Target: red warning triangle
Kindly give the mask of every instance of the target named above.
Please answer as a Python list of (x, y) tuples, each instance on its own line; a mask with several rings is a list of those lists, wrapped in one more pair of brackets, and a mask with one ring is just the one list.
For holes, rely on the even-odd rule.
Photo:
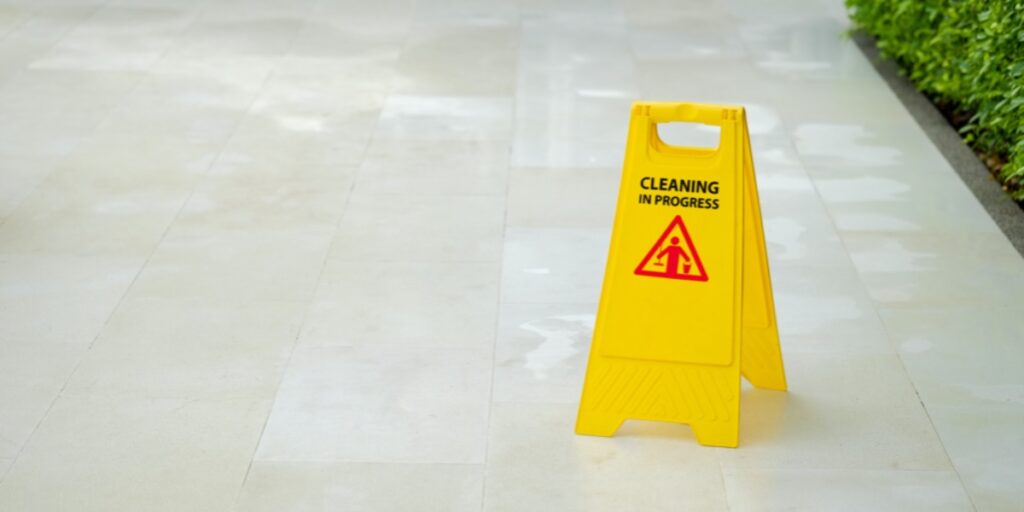
[(661, 235), (634, 271), (636, 275), (695, 281), (708, 281), (708, 277), (699, 255), (681, 216), (677, 215)]

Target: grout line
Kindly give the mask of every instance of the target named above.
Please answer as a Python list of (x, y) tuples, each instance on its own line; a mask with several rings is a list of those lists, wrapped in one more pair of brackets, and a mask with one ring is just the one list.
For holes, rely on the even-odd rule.
[[(488, 392), (487, 415), (485, 426), (485, 436), (483, 466), (481, 482), (480, 511), (485, 510), (487, 494), (488, 467), (490, 462), (492, 417), (495, 401), (494, 397), (495, 377), (497, 365), (497, 352), (503, 304), (502, 298), (504, 279), (504, 259), (509, 220), (509, 202), (514, 154), (515, 138), (517, 127), (518, 91), (513, 88), (510, 104), (509, 136), (506, 148), (508, 155), (504, 175), (504, 213), (501, 229), (501, 251), (498, 258), (497, 292), (494, 325), (494, 332), (491, 349), (492, 353), (490, 369), (491, 373), (490, 388)], [(523, 33), (522, 12), (517, 10), (516, 17), (516, 63), (517, 71), (521, 57)]]
[(722, 486), (722, 490), (723, 498), (725, 502), (725, 508), (726, 512), (732, 511), (732, 507), (730, 502), (728, 488), (725, 477), (725, 468), (720, 459), (717, 462), (718, 473)]
[[(310, 313), (316, 301), (317, 292), (323, 281), (323, 276), (328, 264), (331, 260), (330, 256), (333, 246), (333, 242), (340, 228), (341, 223), (348, 208), (350, 196), (355, 182), (354, 178), (345, 199), (345, 205), (335, 222), (332, 237), (332, 242), (324, 253), (316, 281), (316, 285), (308, 300), (297, 331), (292, 342), (287, 359), (284, 364), (284, 368), (275, 387), (275, 394), (260, 431), (259, 440), (255, 446), (244, 476), (240, 484), (235, 504), (236, 510), (240, 498), (250, 474), (252, 466), (255, 461), (255, 454), (264, 435), (278, 397), (282, 385), (290, 367), (296, 349), (304, 331)], [(364, 158), (369, 144), (364, 149)]]
[[(972, 507), (976, 512), (977, 508), (972, 494), (959, 470), (954, 462), (946, 443), (943, 439), (930, 410), (919, 390), (917, 384), (914, 380), (912, 374), (908, 371), (901, 351), (895, 346), (890, 329), (889, 325), (879, 313), (877, 303), (873, 309), (885, 333), (887, 339), (891, 344), (904, 371), (913, 388), (919, 404), (933, 430), (935, 436), (943, 450), (947, 462), (951, 470), (955, 473), (964, 493)], [(875, 304), (873, 298), (871, 303)]]
[[(262, 441), (279, 396), (281, 387), (287, 375), (310, 313), (316, 301), (316, 293), (322, 281), (324, 272), (330, 259), (333, 243), (350, 202), (351, 194), (358, 176), (358, 170), (364, 160), (369, 148), (372, 136), (364, 147), (359, 166), (355, 166), (356, 170), (352, 177), (348, 192), (344, 199), (345, 203), (334, 224), (332, 232), (332, 242), (324, 253), (316, 281), (316, 285), (306, 301), (306, 305), (293, 339), (286, 359), (274, 390), (274, 396), (271, 400), (243, 476), (239, 482), (232, 509), (238, 510), (241, 499), (256, 459), (256, 454)], [(307, 8), (305, 14), (305, 23), (295, 31), (289, 43), (289, 47), (294, 46), (295, 41), (308, 24), (312, 14), (320, 4), (310, 4)], [(287, 60), (294, 53), (290, 50), (274, 60), (278, 62)], [(274, 73), (272, 68), (259, 91), (264, 91)], [(253, 101), (253, 107), (259, 100), (261, 94), (257, 93)], [(379, 123), (379, 113), (375, 123)], [(245, 114), (239, 119), (245, 119)], [(376, 131), (376, 124), (372, 130)]]
[(390, 466), (394, 465), (413, 466), (449, 466), (482, 467), (483, 463), (473, 462), (424, 461), (398, 460), (393, 461), (376, 459), (377, 460), (351, 459), (346, 459), (342, 460), (336, 459), (281, 459), (271, 458), (269, 459), (261, 459), (260, 463), (279, 464), (319, 464), (323, 465), (332, 464), (369, 465)]

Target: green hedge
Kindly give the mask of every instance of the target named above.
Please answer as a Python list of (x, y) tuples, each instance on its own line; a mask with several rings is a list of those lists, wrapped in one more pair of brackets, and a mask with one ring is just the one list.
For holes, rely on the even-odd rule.
[(1007, 159), (999, 175), (1010, 187), (1016, 200), (1024, 200), (1024, 64), (1024, 0), (845, 0), (852, 20), (875, 38), (882, 53), (900, 63), (917, 87), (940, 102), (955, 105), (960, 111), (970, 113), (969, 120), (961, 130), (968, 143), (981, 152)]

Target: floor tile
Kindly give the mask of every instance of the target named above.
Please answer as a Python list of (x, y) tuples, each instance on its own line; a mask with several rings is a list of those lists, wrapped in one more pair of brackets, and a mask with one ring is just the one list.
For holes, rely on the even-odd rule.
[(849, 257), (843, 246), (842, 241), (827, 211), (818, 198), (810, 195), (787, 195), (766, 193), (763, 201), (762, 218), (766, 246), (769, 260), (773, 268), (847, 268), (849, 264)]
[(570, 511), (592, 511), (629, 509), (727, 511), (721, 474), (715, 461), (714, 450), (700, 447), (690, 439), (679, 439), (679, 429), (653, 424), (627, 425), (616, 438), (577, 436), (573, 431), (576, 409), (575, 404), (534, 404), (508, 403), (494, 405), (491, 422), (490, 454), (488, 463), (484, 510), (551, 509)]
[(25, 9), (13, 7), (6, 7), (3, 12), (0, 12), (0, 34), (5, 36), (16, 29), (28, 19), (30, 13)]
[(128, 6), (106, 6), (64, 37), (49, 52), (33, 63), (34, 68), (78, 69), (93, 70), (147, 70), (194, 20), (190, 12), (175, 9), (145, 8), (135, 8)]
[(189, 188), (206, 172), (219, 155), (222, 144), (210, 142), (196, 142), (177, 137), (161, 137), (142, 134), (108, 135), (97, 134), (84, 140), (70, 152), (64, 160), (60, 162), (61, 177), (64, 182), (88, 177), (97, 185), (105, 185), (111, 193), (130, 191), (132, 187), (141, 185)]
[(895, 350), (867, 292), (850, 264), (847, 268), (803, 269), (778, 266), (771, 269), (777, 320), (784, 354), (791, 353), (869, 353), (892, 354)]
[(402, 261), (431, 262), (493, 262), (500, 258), (505, 207), (503, 196), (471, 196), (396, 194), (371, 195), (355, 194), (351, 198), (332, 245), (331, 259), (382, 263)]
[[(631, 66), (623, 64), (621, 73), (609, 73), (610, 62), (569, 64), (563, 71), (560, 63), (553, 65), (527, 67), (522, 71), (516, 99), (516, 116), (512, 144), (512, 164), (518, 167), (610, 168), (621, 169), (631, 101), (636, 99), (635, 86), (628, 80), (616, 80), (610, 77), (631, 75)], [(543, 62), (556, 59), (545, 50), (538, 57)], [(565, 56), (566, 61), (573, 62), (572, 56)], [(556, 74), (552, 74), (552, 66), (556, 69)]]
[[(356, 8), (350, 5), (349, 17), (334, 16), (333, 13), (316, 16), (316, 21), (309, 21), (300, 29), (291, 43), (291, 55), (339, 60), (343, 59), (352, 60), (373, 57), (393, 63), (401, 54), (402, 38), (407, 32), (408, 25), (396, 18), (388, 19), (388, 14), (380, 14), (378, 18), (362, 18), (352, 13)], [(320, 4), (313, 6), (313, 10), (337, 9), (342, 6)], [(397, 7), (398, 1), (384, 7)]]
[[(293, 56), (281, 61), (275, 61), (274, 70), (248, 111), (247, 116), (239, 126), (236, 134), (250, 137), (263, 136), (270, 138), (304, 135), (308, 139), (329, 142), (330, 135), (336, 138), (335, 143), (343, 142), (342, 138), (356, 138), (372, 134), (358, 128), (375, 125), (388, 94), (388, 85), (393, 78), (385, 57), (369, 57), (357, 60), (337, 60), (304, 56)], [(343, 81), (338, 76), (351, 73), (365, 75), (360, 82)]]
[[(872, 78), (866, 81), (858, 78), (833, 80), (803, 81), (799, 97), (785, 93), (786, 84), (793, 84), (790, 79), (765, 70), (765, 75), (776, 78), (775, 86), (763, 93), (778, 109), (785, 124), (792, 132), (802, 156), (823, 152), (831, 156), (839, 156), (840, 160), (850, 158), (860, 161), (863, 154), (848, 154), (845, 149), (851, 140), (860, 138), (863, 129), (867, 129), (866, 133), (883, 134), (882, 140), (901, 141), (890, 144), (883, 142), (880, 147), (894, 149), (899, 155), (914, 156), (921, 150), (926, 155), (934, 155), (934, 147), (929, 150), (930, 142), (911, 119), (893, 92), (886, 87), (865, 87), (866, 83), (879, 83), (880, 78)], [(821, 134), (842, 135), (845, 140), (830, 139), (832, 144), (816, 142)], [(810, 145), (801, 143), (806, 141), (815, 141)], [(883, 126), (890, 130), (880, 130)], [(852, 67), (861, 67), (855, 63)]]
[(110, 112), (96, 128), (96, 133), (105, 137), (112, 137), (141, 134), (153, 137), (181, 137), (188, 141), (203, 142), (221, 142), (229, 138), (256, 94), (248, 91), (232, 92), (226, 97), (204, 104), (192, 105), (194, 94), (201, 97), (210, 94), (216, 94), (205, 90), (180, 92), (169, 98), (163, 90), (189, 86), (166, 84), (153, 91), (136, 92), (137, 96), (129, 96)]
[(130, 399), (271, 399), (274, 395), (297, 337), (306, 307), (303, 303), (266, 302), (256, 303), (216, 302), (197, 300), (142, 298), (122, 302), (79, 365), (63, 391), (64, 396), (105, 396)]
[(941, 236), (924, 234), (916, 235), (878, 233), (874, 234), (843, 234), (843, 241), (864, 283), (875, 301), (888, 307), (915, 307), (945, 305), (982, 305), (997, 306), (1013, 302), (1018, 291), (1024, 289), (1024, 266), (1019, 256), (1002, 234), (981, 234), (947, 233)]
[(746, 51), (737, 39), (728, 35), (727, 23), (710, 18), (690, 25), (686, 31), (682, 31), (674, 24), (663, 21), (646, 23), (632, 26), (630, 42), (637, 59), (643, 61), (658, 61), (691, 59), (696, 60), (734, 58), (745, 56)]
[(134, 297), (150, 297), (252, 301), (267, 300), (289, 301), (308, 300), (312, 297), (335, 230), (330, 226), (297, 227), (262, 230), (254, 227), (243, 231), (200, 225), (170, 230), (156, 250), (132, 287), (130, 295)]
[(228, 138), (222, 152), (212, 167), (214, 174), (233, 174), (243, 168), (288, 169), (297, 166), (338, 168), (349, 169), (358, 165), (362, 160), (377, 121), (376, 114), (364, 114), (351, 119), (352, 125), (343, 129), (351, 131), (351, 135), (343, 136), (330, 133), (319, 133), (315, 121), (311, 126), (305, 127), (306, 120), (299, 118), (285, 119), (285, 123), (297, 123), (296, 129), (272, 135), (265, 132), (279, 131), (275, 121), (265, 121), (268, 126), (250, 133), (237, 133)]
[(502, 286), (502, 301), (506, 303), (596, 303), (599, 298), (601, 277), (603, 273), (609, 237), (608, 229), (509, 228), (506, 233), (506, 243), (503, 263)]
[(892, 341), (922, 397), (929, 406), (1024, 406), (1024, 380), (1021, 376), (1020, 362), (1024, 360), (1024, 347), (1020, 342), (1024, 333), (1019, 325), (1001, 323), (1003, 319), (1016, 317), (1020, 312), (1018, 308), (1008, 304), (1006, 308), (948, 307), (920, 309), (883, 309), (881, 314)]
[[(313, 346), (372, 346), (383, 343), (414, 346), (463, 347), (483, 348), (493, 345), (498, 307), (498, 265), (488, 263), (434, 262), (369, 262), (332, 260), (326, 267), (303, 329), (302, 343)], [(395, 316), (395, 311), (401, 311), (401, 316)]]
[[(258, 55), (222, 55), (215, 53), (206, 53), (199, 55), (179, 55), (172, 53), (167, 53), (148, 71), (154, 75), (155, 80), (140, 85), (139, 92), (146, 95), (159, 97), (170, 86), (171, 91), (176, 98), (191, 103), (196, 99), (192, 87), (216, 93), (211, 97), (201, 96), (201, 104), (209, 104), (211, 100), (222, 102), (226, 100), (251, 100), (260, 90), (271, 75), (277, 60)], [(181, 81), (185, 87), (170, 85), (177, 81)], [(240, 107), (247, 106), (239, 103)], [(191, 96), (193, 101), (188, 101)]]
[(845, 470), (799, 470), (754, 469), (750, 470), (725, 470), (724, 475), (729, 495), (730, 511), (805, 511), (828, 510), (926, 511), (968, 512), (974, 509), (955, 472), (951, 471)]
[(89, 257), (46, 254), (0, 253), (0, 343), (27, 347), (48, 344), (63, 344), (86, 346), (94, 339), (144, 264), (144, 260), (140, 258), (108, 257)]
[(787, 393), (754, 389), (744, 390), (741, 408), (740, 449), (720, 451), (721, 463), (727, 468), (818, 469), (863, 469), (950, 470), (949, 460), (923, 406), (899, 359), (894, 355), (854, 354), (832, 355), (787, 353), (784, 360), (789, 388)]
[(271, 169), (256, 167), (241, 167), (225, 173), (216, 171), (197, 186), (175, 221), (175, 233), (187, 230), (194, 232), (222, 230), (229, 232), (251, 231), (255, 225), (260, 230), (288, 230), (297, 228), (318, 227), (329, 230), (337, 224), (347, 205), (355, 171), (342, 167), (294, 167)]
[(797, 78), (812, 80), (876, 80), (876, 72), (851, 39), (834, 37), (844, 30), (840, 22), (826, 17), (796, 17), (780, 23), (776, 20), (748, 20), (742, 24), (739, 31), (740, 37), (755, 67), (790, 79)]
[(517, 22), (521, 12), (520, 7), (516, 4), (509, 5), (503, 2), (479, 2), (472, 0), (453, 0), (449, 1), (433, 1), (418, 5), (416, 16), (417, 22), (426, 25), (482, 26), (501, 25)]
[[(621, 148), (628, 132), (628, 117), (635, 94), (626, 84), (616, 87), (603, 87), (577, 76), (590, 70), (573, 68), (565, 73), (570, 84), (562, 94), (549, 89), (562, 86), (548, 74), (549, 68), (536, 68), (536, 85), (532, 82), (535, 78), (528, 73), (521, 84), (522, 90), (516, 95), (516, 141), (547, 141), (580, 140), (596, 142), (605, 142), (612, 148)], [(604, 64), (606, 73), (608, 64)]]
[(516, 26), (494, 23), (482, 23), (477, 25), (443, 25), (437, 28), (429, 27), (417, 27), (406, 42), (397, 65), (399, 75), (396, 82), (397, 92), (408, 94), (507, 95), (515, 88), (515, 52)]
[(1024, 408), (1018, 403), (1010, 405), (991, 405), (960, 407), (930, 407), (929, 412), (957, 470), (978, 511), (1018, 510), (1024, 501), (1024, 475), (1019, 471), (1020, 461), (1024, 454), (1024, 435), (1021, 427), (1024, 423)]
[(387, 100), (375, 133), (375, 139), (396, 141), (409, 140), (499, 141), (507, 140), (512, 124), (512, 100), (507, 96), (412, 95), (393, 95)]
[(238, 509), (252, 512), (289, 510), (297, 512), (335, 509), (356, 510), (398, 510), (409, 509), (443, 512), (477, 511), (480, 507), (483, 479), (481, 466), (460, 464), (331, 463), (319, 462), (255, 462), (240, 496)]
[(360, 169), (356, 192), (362, 194), (463, 194), (504, 195), (508, 172), (509, 148), (507, 143), (487, 141), (448, 141), (405, 139), (398, 140), (381, 139), (373, 142), (369, 148)]
[(300, 345), (294, 354), (276, 400), (256, 456), (258, 461), (323, 461), (481, 464), (484, 459), (491, 371), (486, 363), (493, 358), (489, 349), (446, 349), (429, 346), (380, 345), (367, 347), (310, 347)]
[(517, 131), (516, 137), (513, 142), (512, 164), (518, 167), (537, 167), (606, 168), (622, 164), (624, 153), (623, 148), (605, 141), (574, 138), (551, 138)]
[[(30, 340), (5, 339), (0, 345), (3, 356), (0, 361), (0, 410), (4, 410), (3, 419), (0, 423), (0, 459), (7, 459), (10, 464), (43, 419), (87, 349), (85, 344), (72, 344)], [(4, 472), (4, 464), (0, 460), (0, 475)]]
[[(822, 174), (839, 169), (859, 169), (863, 172), (875, 168), (894, 166), (905, 169), (913, 168), (924, 162), (941, 162), (942, 158), (938, 151), (923, 134), (917, 125), (904, 118), (897, 122), (866, 120), (845, 123), (833, 122), (803, 122), (789, 125), (792, 132), (793, 140), (801, 159), (812, 174)], [(892, 108), (903, 109), (897, 102)]]
[(493, 401), (498, 402), (550, 402), (575, 404), (579, 399), (590, 345), (597, 306), (593, 304), (503, 304), (501, 311), (495, 356)]
[[(40, 126), (39, 121), (49, 121), (52, 114), (63, 112), (66, 123), (60, 126), (49, 126), (59, 133), (66, 133), (67, 128), (90, 129), (96, 126), (110, 110), (116, 106), (143, 81), (149, 77), (148, 73), (137, 71), (106, 71), (71, 69), (46, 69), (37, 67), (38, 60), (34, 60), (4, 85), (4, 98), (0, 104), (11, 118), (23, 120), (22, 130), (29, 127)], [(8, 125), (4, 128), (18, 134), (13, 125)], [(20, 114), (31, 114), (34, 106), (36, 115), (24, 117)]]
[(53, 161), (47, 158), (35, 157), (18, 157), (6, 155), (2, 157), (6, 167), (4, 179), (0, 186), (0, 223), (13, 212), (22, 201), (26, 197), (41, 183), (52, 170), (55, 165)]
[(782, 1), (775, 5), (768, 6), (752, 0), (726, 0), (723, 4), (722, 9), (724, 13), (744, 20), (757, 19), (768, 21), (786, 21), (795, 18), (801, 19), (815, 17), (826, 12), (824, 6), (820, 4), (811, 4), (798, 0), (788, 0)]
[(815, 183), (823, 198), (838, 230), (845, 232), (877, 232), (944, 233), (950, 231), (988, 233), (999, 233), (997, 228), (977, 201), (963, 198), (968, 193), (961, 182), (950, 180), (936, 180), (935, 174), (944, 171), (939, 168), (929, 168), (902, 173), (888, 167), (869, 173), (862, 170), (855, 172), (837, 172), (815, 178)]
[[(6, 250), (27, 253), (56, 253), (85, 256), (145, 257), (150, 254), (189, 195), (189, 186), (186, 182), (170, 183), (142, 183), (138, 180), (128, 182), (89, 176), (76, 170), (63, 169), (54, 172), (36, 187), (6, 219), (0, 230)], [(68, 176), (72, 173), (78, 174), (73, 179)]]
[[(835, 168), (824, 166), (820, 168), (812, 166), (807, 168), (824, 203), (830, 206), (874, 202), (905, 205), (932, 200), (938, 201), (950, 201), (963, 198), (959, 195), (966, 191), (966, 185), (958, 181), (936, 179), (940, 177), (952, 177), (954, 171), (944, 162), (932, 161), (912, 166), (890, 165), (867, 168)], [(970, 201), (959, 201), (969, 205)]]
[[(169, 54), (186, 56), (211, 54), (220, 55), (281, 55), (287, 52), (289, 44), (303, 24), (301, 19), (293, 17), (283, 17), (257, 11), (240, 12), (221, 9), (209, 11), (194, 23), (183, 36), (181, 43), (169, 49)], [(301, 12), (308, 2), (302, 2), (294, 6)]]
[(579, 169), (550, 167), (523, 167), (510, 170), (507, 225), (514, 227), (555, 227), (570, 228), (574, 227), (597, 228), (610, 226), (613, 219), (621, 170), (612, 168)]
[(162, 399), (138, 399), (77, 397), (59, 399), (0, 485), (0, 508), (12, 510), (64, 510), (72, 508), (83, 511), (136, 510), (229, 510), (241, 485), (261, 430), (269, 402)]

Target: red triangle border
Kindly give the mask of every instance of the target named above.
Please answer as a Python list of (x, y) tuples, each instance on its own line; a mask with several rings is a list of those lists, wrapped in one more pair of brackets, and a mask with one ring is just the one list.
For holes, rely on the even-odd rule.
[[(695, 247), (691, 237), (680, 215), (676, 215), (672, 221), (636, 268), (633, 274), (644, 276), (703, 282), (707, 282), (709, 278), (698, 252)], [(644, 268), (662, 245), (677, 224), (679, 226), (691, 255), (693, 256), (694, 262), (699, 272), (695, 275), (671, 275), (644, 270)]]

